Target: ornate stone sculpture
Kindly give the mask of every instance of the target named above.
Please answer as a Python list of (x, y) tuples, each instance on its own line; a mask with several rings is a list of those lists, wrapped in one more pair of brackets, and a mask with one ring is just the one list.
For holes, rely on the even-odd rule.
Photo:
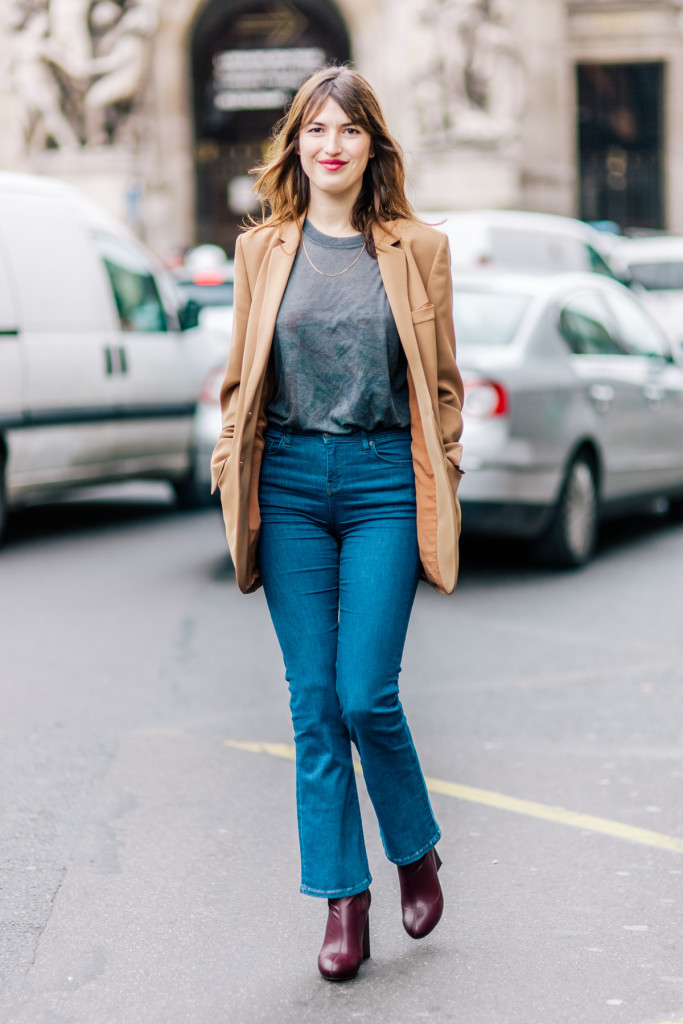
[(430, 32), (426, 58), (415, 83), (418, 122), (423, 143), (427, 148), (469, 144), (480, 146), (495, 146), (517, 137), (524, 100), (524, 79), (520, 56), (510, 28), (511, 0), (424, 0), (421, 19)]
[(142, 95), (146, 84), (151, 42), (157, 24), (158, 0), (15, 0), (10, 17), (10, 26), (13, 31), (12, 64), (13, 91), (21, 108), (22, 131), (27, 149), (35, 153), (49, 148), (66, 150), (133, 141), (139, 133)]

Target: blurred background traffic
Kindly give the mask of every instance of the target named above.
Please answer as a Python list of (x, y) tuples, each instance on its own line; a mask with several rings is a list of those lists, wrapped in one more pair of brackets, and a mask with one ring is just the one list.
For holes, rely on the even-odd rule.
[(535, 559), (554, 566), (580, 566), (592, 556), (601, 520), (635, 509), (654, 508), (679, 515), (683, 500), (683, 5), (679, 0), (371, 0), (361, 6), (345, 0), (10, 0), (0, 35), (0, 340), (0, 528), (10, 511), (84, 484), (137, 479), (169, 480), (181, 505), (209, 503), (209, 456), (220, 429), (219, 391), (231, 340), (234, 242), (245, 218), (260, 211), (248, 172), (266, 151), (270, 130), (301, 83), (322, 62), (352, 60), (375, 86), (407, 158), (410, 197), (421, 217), (450, 236), (458, 358), (466, 384), (462, 507), (466, 532), (517, 536)]

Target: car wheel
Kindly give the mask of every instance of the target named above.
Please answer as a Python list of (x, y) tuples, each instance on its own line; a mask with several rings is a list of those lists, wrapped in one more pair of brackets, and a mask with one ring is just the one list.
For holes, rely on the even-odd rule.
[(190, 468), (183, 477), (172, 481), (172, 485), (175, 492), (178, 505), (182, 508), (190, 509), (205, 507), (214, 503), (214, 497), (210, 492), (210, 485), (205, 476), (200, 471), (200, 460), (199, 453), (195, 451), (192, 456)]
[(580, 456), (571, 464), (549, 529), (536, 544), (534, 553), (537, 559), (544, 564), (562, 568), (578, 567), (588, 562), (592, 555), (597, 537), (598, 523), (598, 492), (594, 468), (584, 456)]

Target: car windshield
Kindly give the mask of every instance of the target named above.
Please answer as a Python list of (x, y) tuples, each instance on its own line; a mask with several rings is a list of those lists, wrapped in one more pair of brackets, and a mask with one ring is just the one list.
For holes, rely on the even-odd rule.
[(456, 287), (454, 294), (454, 320), (458, 345), (482, 347), (497, 347), (511, 344), (531, 299), (529, 295), (481, 290), (461, 290)]
[(683, 260), (679, 261), (665, 261), (653, 263), (630, 264), (630, 271), (633, 279), (648, 291), (667, 290), (683, 290)]
[(491, 262), (502, 267), (515, 268), (520, 267), (545, 273), (550, 269), (560, 271), (582, 271), (590, 269), (589, 257), (586, 246), (580, 239), (551, 232), (504, 228), (491, 228)]

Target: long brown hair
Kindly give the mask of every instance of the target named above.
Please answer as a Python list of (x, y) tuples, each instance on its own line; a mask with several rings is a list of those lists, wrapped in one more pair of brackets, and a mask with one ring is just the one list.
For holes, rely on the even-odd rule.
[(310, 201), (310, 187), (297, 152), (297, 144), (300, 132), (317, 114), (329, 98), (334, 100), (353, 124), (365, 129), (371, 136), (373, 157), (368, 161), (359, 195), (352, 211), (351, 220), (354, 229), (364, 234), (369, 253), (376, 255), (371, 229), (379, 222), (398, 218), (416, 219), (405, 193), (405, 171), (402, 150), (389, 133), (379, 102), (371, 86), (356, 70), (347, 65), (330, 65), (318, 70), (298, 90), (286, 114), (276, 125), (268, 158), (251, 172), (257, 175), (254, 189), (263, 204), (264, 214), (261, 222), (251, 222), (258, 227), (275, 226), (304, 216)]

